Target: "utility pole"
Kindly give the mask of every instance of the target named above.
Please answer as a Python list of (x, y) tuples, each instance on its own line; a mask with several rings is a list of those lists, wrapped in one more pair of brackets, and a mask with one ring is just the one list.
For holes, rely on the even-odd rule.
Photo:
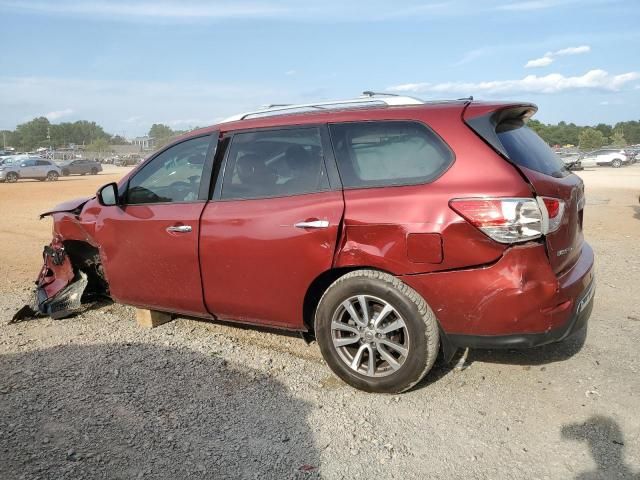
[(47, 139), (49, 143), (49, 153), (52, 154), (53, 152), (52, 146), (51, 145), (50, 126), (47, 126)]
[(3, 131), (3, 148), (6, 152), (6, 146), (7, 148), (6, 141), (6, 132)]

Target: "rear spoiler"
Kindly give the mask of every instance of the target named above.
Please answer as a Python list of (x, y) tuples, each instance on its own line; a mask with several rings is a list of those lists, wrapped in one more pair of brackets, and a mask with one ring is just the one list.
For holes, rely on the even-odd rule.
[(496, 129), (501, 123), (508, 122), (525, 122), (537, 112), (537, 105), (529, 103), (509, 104), (474, 104), (469, 102), (465, 107), (462, 113), (462, 120), (478, 135), (494, 149), (506, 158), (509, 158), (507, 153), (497, 135)]

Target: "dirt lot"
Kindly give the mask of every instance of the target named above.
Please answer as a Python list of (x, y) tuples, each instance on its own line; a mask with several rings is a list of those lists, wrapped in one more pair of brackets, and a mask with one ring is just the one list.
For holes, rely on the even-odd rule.
[(523, 352), (471, 351), (465, 370), (439, 365), (417, 389), (400, 396), (371, 395), (356, 391), (339, 382), (322, 362), (317, 345), (307, 346), (297, 337), (181, 319), (147, 332), (136, 327), (132, 309), (112, 304), (63, 321), (40, 319), (9, 326), (4, 324), (24, 302), (39, 265), (42, 245), (49, 240), (51, 220), (37, 220), (37, 214), (59, 201), (93, 193), (99, 185), (118, 177), (125, 169), (112, 169), (96, 177), (71, 177), (56, 183), (24, 182), (0, 185), (0, 293), (0, 478), (275, 478), (388, 478), (543, 479), (640, 478), (640, 305), (640, 204), (640, 164), (616, 170), (603, 168), (580, 173), (587, 185), (586, 236), (596, 252), (598, 292), (587, 338)]

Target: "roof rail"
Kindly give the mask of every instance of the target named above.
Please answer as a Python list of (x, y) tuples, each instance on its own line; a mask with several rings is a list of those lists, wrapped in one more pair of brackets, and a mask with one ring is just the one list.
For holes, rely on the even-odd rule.
[(345, 108), (353, 108), (375, 106), (419, 105), (426, 103), (418, 98), (406, 96), (402, 96), (390, 93), (378, 93), (370, 91), (365, 91), (362, 96), (352, 99), (318, 102), (303, 104), (271, 104), (259, 110), (238, 114), (225, 119), (222, 123), (241, 120), (293, 113), (303, 113), (313, 111), (318, 111)]

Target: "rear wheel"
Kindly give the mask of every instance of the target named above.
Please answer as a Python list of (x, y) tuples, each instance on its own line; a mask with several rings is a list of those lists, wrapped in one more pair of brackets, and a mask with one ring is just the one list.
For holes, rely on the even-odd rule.
[(93, 167), (95, 168), (92, 168), (90, 173), (92, 174), (90, 175), (97, 175), (98, 173), (98, 172), (97, 168)]
[(613, 168), (620, 168), (622, 165), (622, 161), (619, 159), (614, 159), (611, 164)]
[(396, 393), (406, 391), (418, 383), (431, 368), (438, 354), (439, 336), (436, 319), (432, 311), (421, 296), (411, 288), (392, 275), (372, 270), (360, 270), (346, 274), (331, 285), (320, 300), (316, 313), (316, 336), (323, 356), (330, 368), (343, 380), (356, 388), (371, 392)]
[(9, 183), (13, 183), (17, 182), (18, 178), (18, 174), (14, 172), (8, 172), (6, 176), (6, 182)]
[(57, 181), (59, 177), (59, 175), (58, 173), (54, 171), (49, 171), (46, 177), (47, 182), (48, 181)]
[(69, 170), (62, 170), (62, 175), (65, 176), (69, 176), (70, 174)]

